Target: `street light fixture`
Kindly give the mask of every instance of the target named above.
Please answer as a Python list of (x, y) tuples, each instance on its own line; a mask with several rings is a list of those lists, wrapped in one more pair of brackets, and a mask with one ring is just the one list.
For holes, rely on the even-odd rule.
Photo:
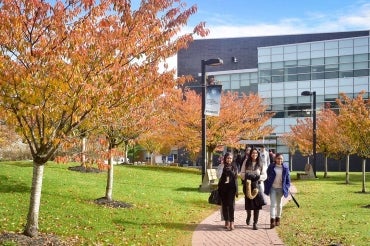
[(202, 127), (202, 149), (201, 147), (202, 155), (202, 164), (201, 162), (202, 168), (202, 182), (205, 175), (206, 167), (206, 158), (207, 154), (206, 147), (206, 117), (205, 113), (206, 99), (206, 79), (205, 74), (206, 66), (218, 66), (223, 64), (223, 60), (219, 58), (212, 58), (214, 59), (202, 60), (201, 61), (201, 70), (202, 90), (202, 107), (201, 111)]
[(303, 96), (311, 96), (313, 97), (312, 106), (313, 127), (313, 162), (312, 166), (315, 179), (316, 177), (317, 179), (316, 172), (316, 150), (316, 111), (316, 91), (304, 91), (300, 94)]

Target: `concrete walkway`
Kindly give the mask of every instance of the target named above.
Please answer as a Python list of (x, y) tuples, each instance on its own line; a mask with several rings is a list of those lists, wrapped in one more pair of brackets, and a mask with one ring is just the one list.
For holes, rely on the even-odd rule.
[[(215, 212), (200, 223), (193, 234), (192, 241), (192, 246), (208, 246), (245, 245), (263, 246), (272, 245), (284, 245), (283, 241), (279, 238), (275, 229), (270, 229), (270, 202), (269, 198), (266, 199), (268, 202), (259, 213), (258, 230), (252, 230), (253, 212), (252, 213), (251, 225), (246, 225), (246, 212), (244, 208), (244, 195), (236, 201), (235, 210), (235, 230), (230, 231), (224, 230), (224, 221), (221, 221), (220, 209)], [(283, 198), (283, 203), (284, 205), (292, 199), (289, 195), (288, 198)], [(292, 184), (290, 191), (294, 194), (296, 193), (296, 189)], [(284, 219), (284, 210), (282, 220)]]

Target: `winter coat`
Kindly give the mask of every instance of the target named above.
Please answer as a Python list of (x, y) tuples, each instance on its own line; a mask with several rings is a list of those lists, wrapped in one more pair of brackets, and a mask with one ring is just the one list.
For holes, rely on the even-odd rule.
[[(221, 197), (222, 203), (225, 204), (233, 205), (234, 201), (235, 201), (235, 197), (238, 197), (238, 170), (234, 162), (230, 165), (224, 165), (221, 176), (219, 180), (218, 186), (218, 190)], [(229, 177), (229, 181), (227, 184), (226, 182), (228, 176)]]
[[(267, 178), (264, 183), (265, 187), (264, 193), (267, 195), (269, 195), (276, 176), (275, 167), (275, 165), (277, 164), (273, 163), (269, 165), (267, 169)], [(290, 183), (290, 174), (288, 165), (285, 163), (283, 163), (282, 168), (283, 168), (282, 173), (282, 183), (283, 193), (284, 197), (288, 197), (289, 193)]]

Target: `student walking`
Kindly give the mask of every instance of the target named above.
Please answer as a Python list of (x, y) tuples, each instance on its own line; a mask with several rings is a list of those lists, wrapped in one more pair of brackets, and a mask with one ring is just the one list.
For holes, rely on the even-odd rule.
[(233, 156), (229, 151), (224, 155), (223, 164), (224, 165), (221, 176), (219, 180), (218, 187), (219, 194), (221, 198), (221, 202), (222, 214), (224, 218), (225, 222), (225, 228), (228, 230), (234, 230), (234, 217), (235, 201), (235, 197), (238, 197), (238, 170), (237, 166), (233, 162)]
[(261, 162), (260, 158), (260, 154), (256, 148), (252, 148), (249, 154), (249, 158), (244, 161), (242, 166), (240, 175), (243, 181), (243, 191), (245, 195), (245, 208), (247, 213), (246, 224), (249, 225), (250, 223), (252, 209), (253, 211), (253, 230), (258, 230), (257, 224), (258, 222), (259, 212), (265, 204), (264, 200), (261, 185), (263, 188), (263, 182), (267, 177), (266, 173), (266, 169)]
[(289, 168), (287, 164), (283, 163), (283, 155), (278, 153), (277, 153), (275, 157), (275, 163), (270, 164), (267, 170), (267, 178), (265, 182), (265, 194), (270, 196), (270, 227), (271, 229), (275, 227), (280, 225), (280, 221), (282, 213), (282, 196), (288, 197), (290, 185), (290, 175)]

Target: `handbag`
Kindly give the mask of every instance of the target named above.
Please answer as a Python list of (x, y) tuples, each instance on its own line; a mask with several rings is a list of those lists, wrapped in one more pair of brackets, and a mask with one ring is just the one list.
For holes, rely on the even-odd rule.
[(264, 198), (262, 193), (260, 192), (259, 191), (257, 195), (253, 200), (254, 202), (257, 207), (258, 207), (266, 205), (266, 202)]
[(221, 198), (220, 198), (218, 190), (213, 190), (210, 195), (208, 199), (208, 201), (210, 204), (221, 205)]

